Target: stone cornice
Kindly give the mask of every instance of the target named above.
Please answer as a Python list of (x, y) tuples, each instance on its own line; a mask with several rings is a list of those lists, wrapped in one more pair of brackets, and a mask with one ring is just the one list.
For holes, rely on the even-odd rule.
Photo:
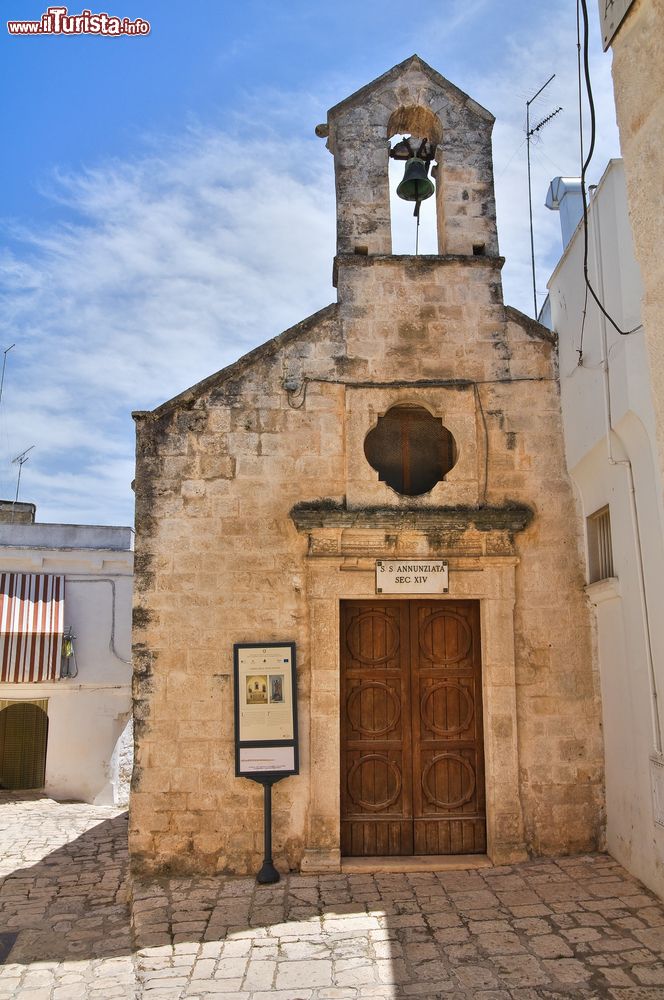
[(496, 531), (514, 533), (524, 531), (535, 514), (529, 506), (514, 503), (500, 506), (468, 507), (393, 507), (369, 507), (353, 509), (324, 500), (300, 503), (291, 508), (290, 515), (298, 531), (307, 532), (319, 528), (342, 528), (383, 529), (421, 531), (441, 530), (464, 531), (471, 528), (484, 532)]
[(423, 255), (401, 254), (374, 254), (338, 253), (334, 259), (334, 266), (336, 271), (340, 266), (362, 268), (377, 266), (385, 266), (392, 267), (396, 264), (402, 264), (408, 267), (413, 271), (420, 271), (424, 272), (444, 266), (451, 266), (462, 265), (477, 268), (489, 268), (501, 270), (505, 262), (505, 258), (501, 256), (462, 254)]

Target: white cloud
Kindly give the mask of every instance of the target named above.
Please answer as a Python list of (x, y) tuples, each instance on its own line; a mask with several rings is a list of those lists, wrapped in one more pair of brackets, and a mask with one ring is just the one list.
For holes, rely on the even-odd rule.
[(428, 45), (446, 45), (457, 40), (452, 38), (461, 28), (465, 28), (489, 7), (489, 0), (455, 0), (450, 4), (448, 4), (443, 17), (431, 18), (422, 31), (422, 25), (418, 33), (420, 38), (425, 37)]
[[(85, 222), (20, 233), (25, 249), (22, 256), (7, 256), (0, 266), (5, 285), (3, 342), (18, 341), (9, 361), (0, 425), (0, 449), (5, 455), (3, 490), (13, 496), (13, 472), (5, 460), (32, 443), (37, 446), (23, 475), (22, 497), (38, 499), (41, 519), (126, 520), (131, 516), (129, 461), (133, 447), (130, 409), (150, 408), (221, 367), (333, 299), (331, 276), (334, 214), (331, 157), (317, 140), (281, 143), (277, 140), (241, 142), (223, 133), (196, 130), (158, 155), (54, 180), (52, 191), (67, 209), (73, 209)], [(125, 477), (122, 489), (108, 491), (107, 457)]]

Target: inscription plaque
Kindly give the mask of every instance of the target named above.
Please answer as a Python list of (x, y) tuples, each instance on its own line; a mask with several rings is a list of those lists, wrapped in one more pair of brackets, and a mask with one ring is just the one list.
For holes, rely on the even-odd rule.
[(376, 594), (446, 594), (449, 590), (449, 572), (447, 560), (376, 560)]

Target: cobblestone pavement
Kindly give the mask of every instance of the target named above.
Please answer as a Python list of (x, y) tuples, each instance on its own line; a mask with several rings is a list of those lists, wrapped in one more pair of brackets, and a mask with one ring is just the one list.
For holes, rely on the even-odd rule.
[(5, 965), (0, 965), (0, 998), (31, 1000), (67, 1000), (135, 997), (135, 974), (130, 935), (127, 880), (126, 815), (117, 810), (81, 804), (61, 804), (39, 795), (0, 792), (0, 934), (19, 932)]
[(19, 932), (6, 964), (0, 967), (0, 997), (33, 1000), (122, 997), (150, 1000), (333, 1000), (458, 998), (462, 1000), (531, 1000), (561, 998), (664, 999), (664, 906), (609, 857), (601, 855), (531, 862), (515, 866), (436, 874), (289, 876), (276, 886), (258, 887), (251, 878), (169, 878), (133, 885), (133, 932), (131, 938), (126, 873), (126, 817), (113, 810), (0, 792), (0, 932)]

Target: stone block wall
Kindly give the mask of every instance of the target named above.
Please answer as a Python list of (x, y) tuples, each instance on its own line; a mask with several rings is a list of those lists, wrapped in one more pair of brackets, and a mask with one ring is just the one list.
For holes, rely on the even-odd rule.
[[(232, 647), (238, 641), (294, 640), (297, 644), (302, 773), (275, 788), (275, 859), (284, 866), (298, 867), (305, 848), (330, 839), (328, 831), (307, 826), (317, 775), (310, 770), (310, 673), (319, 651), (310, 648), (312, 607), (307, 594), (308, 543), (289, 515), (296, 503), (324, 500), (344, 508), (410, 510), (417, 528), (417, 511), (522, 504), (535, 511), (530, 526), (512, 539), (518, 557), (514, 619), (518, 776), (527, 849), (537, 854), (591, 849), (599, 845), (602, 811), (602, 774), (598, 700), (575, 501), (565, 471), (553, 342), (545, 330), (502, 304), (498, 261), (479, 258), (350, 258), (338, 259), (339, 302), (151, 414), (138, 414), (135, 651), (136, 762), (131, 809), (131, 848), (135, 866), (143, 870), (254, 871), (261, 859), (262, 797), (259, 786), (233, 776)], [(467, 473), (461, 482), (451, 477), (423, 497), (399, 497), (379, 479), (359, 448), (375, 417), (398, 401), (423, 405), (442, 419), (453, 411)], [(419, 536), (417, 556), (463, 553), (481, 563), (483, 548), (473, 543), (475, 528), (462, 539), (431, 530)], [(329, 714), (328, 725), (338, 732), (334, 692), (316, 691), (315, 712)], [(372, 556), (371, 542), (359, 533), (355, 555)], [(284, 390), (284, 377), (300, 382), (295, 391)]]
[[(332, 374), (331, 358), (340, 350), (334, 311), (329, 309), (281, 340), (282, 350), (260, 349), (249, 364), (228, 379), (193, 392), (181, 403), (159, 414), (139, 416), (136, 477), (137, 543), (134, 624), (136, 757), (131, 809), (132, 849), (136, 863), (147, 868), (249, 870), (261, 848), (262, 792), (257, 784), (234, 778), (232, 647), (238, 641), (296, 639), (300, 658), (300, 725), (306, 746), (307, 656), (306, 609), (302, 595), (302, 543), (288, 517), (289, 508), (303, 496), (331, 492), (341, 479), (343, 463), (342, 445), (337, 429), (343, 422), (342, 388), (335, 385), (308, 387), (305, 407), (292, 409), (281, 386), (284, 374), (299, 373), (305, 364), (309, 374)], [(275, 827), (288, 831), (279, 848), (291, 865), (297, 863), (297, 845), (302, 837), (308, 780), (305, 775), (290, 780), (275, 796)]]

